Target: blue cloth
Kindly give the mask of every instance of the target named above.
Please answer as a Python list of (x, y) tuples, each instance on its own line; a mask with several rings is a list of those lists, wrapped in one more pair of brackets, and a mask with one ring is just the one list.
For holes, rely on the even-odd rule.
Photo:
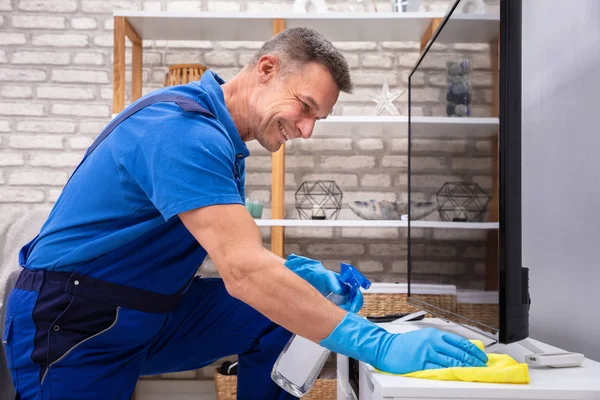
[(79, 266), (128, 242), (161, 225), (183, 211), (216, 204), (244, 204), (244, 158), (250, 154), (242, 140), (225, 105), (221, 85), (223, 80), (210, 71), (203, 75), (199, 84), (195, 82), (185, 85), (162, 89), (146, 96), (161, 94), (178, 94), (193, 100), (214, 114), (217, 119), (194, 113), (182, 113), (180, 107), (173, 103), (158, 103), (148, 106), (125, 120), (100, 144), (80, 167), (66, 186), (37, 238), (29, 249), (27, 268), (62, 271), (73, 271)]

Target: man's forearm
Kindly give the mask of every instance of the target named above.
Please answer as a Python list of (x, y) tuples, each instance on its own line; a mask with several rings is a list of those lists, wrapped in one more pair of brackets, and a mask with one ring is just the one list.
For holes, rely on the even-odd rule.
[(309, 284), (284, 265), (285, 260), (264, 248), (252, 256), (247, 257), (242, 268), (243, 272), (240, 278), (228, 284), (236, 286), (229, 289), (231, 294), (248, 304), (276, 323), (291, 331), (317, 343), (329, 335), (344, 317), (346, 312), (328, 300)]
[(268, 251), (263, 247), (261, 235), (255, 222), (241, 204), (212, 206), (193, 210), (179, 214), (180, 218), (187, 228), (207, 251), (217, 268), (230, 294), (251, 306), (274, 322), (293, 332), (313, 341), (318, 342), (328, 336), (344, 317), (346, 312), (328, 300), (307, 282), (284, 265), (285, 260)]

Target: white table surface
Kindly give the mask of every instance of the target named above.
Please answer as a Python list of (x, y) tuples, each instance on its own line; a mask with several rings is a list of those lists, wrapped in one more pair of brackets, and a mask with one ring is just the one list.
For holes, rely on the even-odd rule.
[[(465, 399), (562, 399), (566, 400), (589, 399), (600, 400), (600, 363), (586, 358), (582, 366), (577, 368), (539, 368), (529, 367), (530, 384), (501, 384), (440, 381), (401, 377), (378, 373), (369, 365), (361, 363), (361, 371), (374, 386), (375, 399), (436, 399), (440, 398)], [(482, 339), (486, 345), (494, 341), (484, 339), (476, 333), (441, 320), (434, 318), (421, 321), (405, 323), (403, 325), (379, 324), (390, 332), (401, 333), (430, 326), (459, 334), (470, 339)], [(519, 362), (524, 362), (524, 356), (533, 353), (518, 343), (507, 345), (494, 345), (488, 352), (508, 354)], [(559, 352), (564, 350), (531, 339), (527, 340), (545, 352)]]

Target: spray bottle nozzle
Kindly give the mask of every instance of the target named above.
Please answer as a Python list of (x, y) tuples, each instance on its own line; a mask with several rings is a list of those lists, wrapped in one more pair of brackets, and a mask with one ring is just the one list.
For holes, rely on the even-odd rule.
[(363, 274), (350, 264), (341, 263), (340, 280), (345, 286), (344, 290), (345, 294), (349, 294), (350, 298), (349, 300), (352, 301), (356, 293), (361, 287), (366, 290), (370, 288), (371, 282)]

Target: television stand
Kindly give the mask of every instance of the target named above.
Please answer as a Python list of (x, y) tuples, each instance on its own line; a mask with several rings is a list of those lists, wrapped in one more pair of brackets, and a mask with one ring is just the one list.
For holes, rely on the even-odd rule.
[(486, 352), (491, 353), (496, 353), (507, 354), (516, 360), (520, 362), (525, 362), (525, 355), (530, 354), (541, 353), (545, 353), (545, 351), (536, 345), (534, 341), (529, 338), (507, 345), (500, 343), (495, 343), (490, 345), (486, 347)]
[[(348, 379), (348, 358), (337, 354), (338, 383), (337, 400), (376, 400), (453, 399), (476, 400), (522, 398), (533, 400), (567, 400), (600, 399), (600, 363), (588, 359), (584, 360), (582, 367), (565, 368), (529, 367), (531, 383), (527, 385), (476, 383), (449, 381), (440, 381), (412, 378), (406, 378), (378, 373), (370, 366), (364, 363), (359, 363), (358, 393), (354, 393)], [(470, 330), (437, 318), (427, 318), (420, 321), (413, 321), (397, 325), (387, 323), (379, 324), (390, 332), (401, 333), (432, 327), (459, 334), (470, 339), (483, 339), (476, 333)], [(486, 350), (509, 355), (518, 361), (523, 363), (525, 355), (533, 353), (531, 349), (526, 347), (520, 342), (507, 345), (495, 344), (488, 337)], [(546, 353), (563, 352), (563, 350), (529, 338), (526, 345)]]

